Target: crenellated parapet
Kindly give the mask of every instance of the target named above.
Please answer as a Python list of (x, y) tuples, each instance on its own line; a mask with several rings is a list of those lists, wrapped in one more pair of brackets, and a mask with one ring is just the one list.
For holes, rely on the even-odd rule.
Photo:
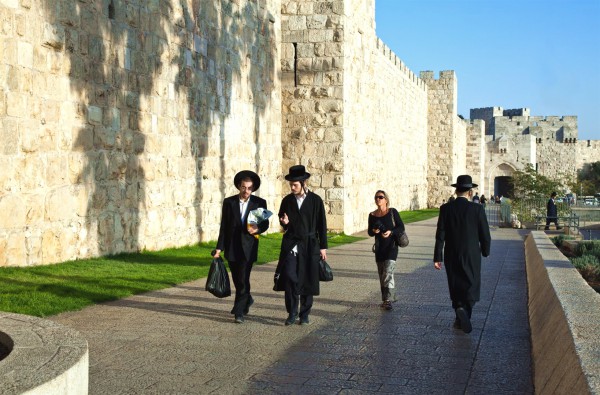
[[(397, 67), (408, 79), (412, 81), (423, 89), (426, 89), (427, 85), (423, 80), (423, 77), (419, 78), (413, 71), (409, 69), (403, 61), (383, 42), (380, 38), (376, 37), (376, 48), (380, 51), (384, 58), (388, 59), (391, 63)], [(431, 79), (433, 79), (433, 72), (429, 72), (431, 73)], [(428, 74), (426, 78), (429, 78)]]

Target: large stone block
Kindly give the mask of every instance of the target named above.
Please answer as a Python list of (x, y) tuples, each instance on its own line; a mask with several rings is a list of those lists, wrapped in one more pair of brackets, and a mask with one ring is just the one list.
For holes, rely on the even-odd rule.
[(45, 199), (45, 211), (44, 216), (47, 221), (52, 222), (72, 219), (78, 206), (74, 196), (70, 187), (61, 187), (48, 192)]
[(12, 193), (0, 196), (0, 213), (5, 213), (0, 216), (0, 229), (14, 229), (16, 230), (25, 226), (27, 209), (23, 201), (23, 197), (21, 194)]

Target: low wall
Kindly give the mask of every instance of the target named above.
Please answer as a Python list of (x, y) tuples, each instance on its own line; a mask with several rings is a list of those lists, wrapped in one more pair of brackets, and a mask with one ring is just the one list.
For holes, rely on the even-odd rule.
[(553, 244), (545, 233), (540, 231), (532, 231), (526, 240), (525, 245), (529, 302), (529, 317), (532, 341), (532, 353), (535, 393), (540, 394), (553, 393), (600, 394), (600, 295), (589, 286), (567, 259)]
[(80, 395), (88, 393), (89, 358), (87, 341), (76, 331), (51, 321), (24, 315), (0, 312), (0, 343), (11, 352), (0, 363), (0, 395), (24, 394), (31, 395), (69, 394)]

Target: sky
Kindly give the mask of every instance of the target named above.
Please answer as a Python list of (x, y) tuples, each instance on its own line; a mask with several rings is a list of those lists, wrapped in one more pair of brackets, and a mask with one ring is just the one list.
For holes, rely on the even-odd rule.
[(471, 108), (500, 106), (505, 109), (529, 108), (532, 116), (559, 116), (574, 115), (578, 117), (578, 135), (580, 140), (600, 140), (600, 0), (375, 0), (376, 34), (415, 74), (425, 70), (434, 71), (436, 80), (440, 70), (455, 70), (458, 83), (458, 113), (467, 119)]

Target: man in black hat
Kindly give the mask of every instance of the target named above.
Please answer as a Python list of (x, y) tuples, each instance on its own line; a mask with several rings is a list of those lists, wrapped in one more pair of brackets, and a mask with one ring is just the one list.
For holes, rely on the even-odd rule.
[(550, 224), (554, 222), (557, 230), (563, 229), (558, 225), (558, 214), (557, 207), (555, 201), (557, 194), (556, 192), (552, 192), (550, 198), (547, 203), (547, 210), (546, 223), (545, 230), (549, 230)]
[(228, 262), (236, 291), (234, 305), (231, 311), (235, 318), (235, 323), (244, 323), (244, 315), (248, 314), (250, 307), (254, 302), (250, 292), (250, 275), (253, 264), (257, 259), (258, 241), (257, 235), (267, 230), (269, 226), (269, 221), (264, 221), (257, 225), (247, 225), (248, 212), (261, 207), (266, 209), (267, 205), (264, 199), (252, 195), (260, 186), (260, 177), (255, 173), (246, 169), (236, 174), (234, 178), (234, 183), (240, 194), (228, 197), (223, 202), (220, 229), (214, 258), (219, 257), (221, 252), (225, 250), (225, 257)]
[(450, 185), (456, 188), (456, 199), (441, 206), (437, 226), (434, 254), (434, 267), (440, 270), (445, 261), (447, 278), (452, 306), (455, 310), (456, 316), (454, 327), (468, 333), (472, 331), (471, 318), (472, 308), (479, 299), (481, 282), (481, 256), (487, 257), (490, 253), (491, 239), (488, 223), (483, 207), (470, 201), (473, 195), (473, 190), (476, 186), (469, 175), (462, 175), (457, 178), (456, 184)]
[(310, 176), (302, 165), (291, 166), (285, 178), (289, 183), (291, 193), (283, 198), (278, 215), (281, 225), (285, 231), (282, 241), (277, 271), (280, 283), (275, 288), (285, 291), (285, 303), (288, 316), (284, 325), (293, 325), (299, 317), (299, 324), (304, 325), (309, 324), (309, 315), (312, 307), (314, 295), (319, 295), (319, 258), (326, 260), (327, 240), (326, 233), (327, 229), (325, 209), (322, 199), (317, 195), (306, 188), (305, 182)]

